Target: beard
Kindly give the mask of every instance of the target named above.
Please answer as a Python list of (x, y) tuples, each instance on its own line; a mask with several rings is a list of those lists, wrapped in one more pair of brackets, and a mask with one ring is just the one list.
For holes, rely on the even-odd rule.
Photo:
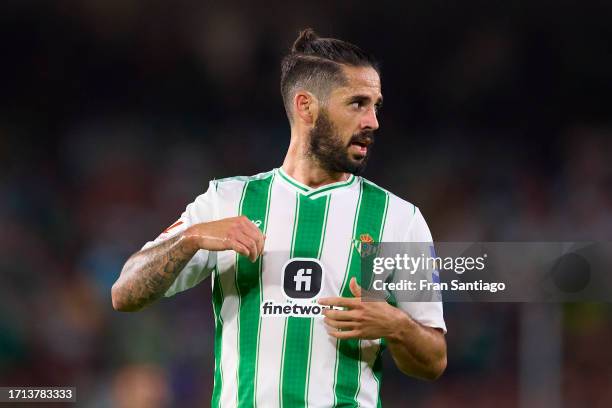
[[(371, 130), (366, 130), (353, 135), (346, 145), (338, 133), (336, 128), (325, 111), (321, 110), (313, 128), (310, 132), (309, 154), (325, 171), (334, 172), (350, 173), (356, 175), (362, 174), (365, 169), (374, 141), (374, 132)], [(363, 143), (368, 142), (366, 154), (357, 156), (350, 153), (349, 149), (352, 143)]]

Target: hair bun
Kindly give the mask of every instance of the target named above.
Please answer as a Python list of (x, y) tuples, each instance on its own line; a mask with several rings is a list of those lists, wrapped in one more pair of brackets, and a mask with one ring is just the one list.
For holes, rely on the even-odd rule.
[(310, 44), (319, 38), (315, 31), (311, 28), (306, 28), (299, 33), (298, 37), (294, 43), (291, 50), (294, 53), (304, 53), (308, 49)]

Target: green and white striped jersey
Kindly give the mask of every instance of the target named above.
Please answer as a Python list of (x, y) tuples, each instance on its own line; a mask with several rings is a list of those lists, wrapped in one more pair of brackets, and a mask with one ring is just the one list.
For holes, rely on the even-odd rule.
[[(352, 297), (349, 287), (350, 278), (354, 276), (360, 281), (360, 258), (353, 241), (366, 239), (378, 242), (432, 242), (431, 234), (418, 208), (361, 177), (350, 176), (348, 180), (312, 189), (296, 181), (279, 168), (250, 177), (237, 177), (212, 181), (207, 191), (189, 204), (179, 220), (146, 247), (175, 235), (191, 225), (244, 214), (266, 234), (264, 254), (254, 263), (232, 251), (211, 252), (199, 250), (166, 293), (167, 297), (192, 287), (211, 275), (215, 321), (215, 374), (212, 406), (309, 407), (354, 406), (373, 407), (380, 406), (381, 354), (385, 346), (384, 340), (338, 340), (328, 334), (316, 301), (319, 297), (338, 296)], [(421, 302), (396, 305), (422, 324), (446, 330), (440, 302)]]

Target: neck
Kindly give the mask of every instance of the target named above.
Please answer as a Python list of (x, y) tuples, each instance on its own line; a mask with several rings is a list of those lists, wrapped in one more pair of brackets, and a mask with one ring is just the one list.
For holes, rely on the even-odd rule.
[(308, 145), (306, 137), (298, 137), (292, 128), (292, 134), (289, 148), (285, 157), (282, 168), (285, 173), (299, 182), (312, 188), (317, 188), (324, 185), (347, 180), (351, 174), (340, 172), (331, 172), (322, 168), (313, 158), (308, 156)]

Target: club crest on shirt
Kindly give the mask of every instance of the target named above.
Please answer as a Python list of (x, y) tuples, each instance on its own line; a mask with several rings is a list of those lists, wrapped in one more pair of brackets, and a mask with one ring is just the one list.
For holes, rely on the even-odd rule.
[(354, 239), (353, 244), (360, 256), (368, 256), (372, 250), (375, 250), (374, 241), (373, 237), (368, 233), (360, 234), (359, 239)]
[(374, 241), (370, 234), (366, 233), (360, 235), (360, 241), (363, 243), (373, 243)]

